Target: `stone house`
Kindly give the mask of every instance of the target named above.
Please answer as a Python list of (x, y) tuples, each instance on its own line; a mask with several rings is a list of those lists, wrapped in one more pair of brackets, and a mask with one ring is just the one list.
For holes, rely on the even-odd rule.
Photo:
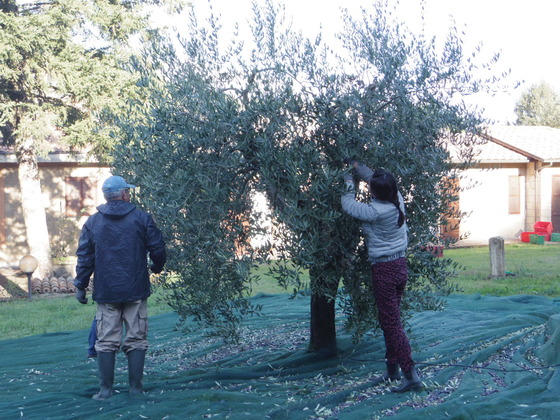
[[(38, 163), (43, 195), (37, 198), (45, 208), (52, 249), (55, 261), (74, 256), (80, 229), (87, 217), (94, 212), (96, 206), (104, 201), (101, 187), (104, 179), (110, 175), (109, 168), (89, 159), (85, 154), (74, 154), (59, 151), (50, 153), (44, 158), (40, 158)], [(25, 227), (22, 213), (17, 162), (13, 151), (0, 151), (0, 222), (0, 267), (17, 267), (20, 258), (29, 252), (27, 244)]]
[(487, 143), (479, 147), (478, 162), (474, 167), (465, 171), (460, 180), (461, 192), (459, 202), (459, 208), (468, 215), (460, 224), (455, 234), (467, 237), (460, 242), (488, 243), (488, 239), (494, 236), (500, 236), (507, 240), (521, 239), (521, 232), (531, 232), (536, 222), (551, 222), (554, 232), (560, 232), (560, 129), (534, 126), (494, 126), (489, 128), (485, 137)]

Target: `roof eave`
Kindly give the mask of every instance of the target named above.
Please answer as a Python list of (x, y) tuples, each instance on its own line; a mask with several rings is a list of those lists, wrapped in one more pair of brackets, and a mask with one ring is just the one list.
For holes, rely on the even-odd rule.
[[(47, 156), (43, 157), (39, 156), (37, 159), (38, 163), (94, 163), (97, 161), (86, 153), (55, 152), (50, 152)], [(17, 158), (15, 153), (0, 153), (0, 163), (17, 163)]]
[(519, 154), (528, 157), (529, 161), (533, 161), (544, 162), (544, 158), (530, 153), (525, 150), (516, 147), (508, 143), (491, 136), (487, 134), (482, 134), (481, 136), (489, 141), (491, 141), (507, 149)]

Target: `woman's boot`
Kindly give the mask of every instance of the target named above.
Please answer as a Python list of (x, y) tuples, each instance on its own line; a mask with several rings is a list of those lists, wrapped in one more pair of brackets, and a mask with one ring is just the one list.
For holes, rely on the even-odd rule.
[(400, 386), (391, 388), (392, 392), (400, 393), (405, 392), (411, 390), (416, 390), (422, 388), (422, 383), (420, 379), (417, 374), (416, 370), (413, 368), (407, 372), (403, 372), (404, 376)]
[(398, 363), (388, 363), (387, 361), (386, 366), (386, 370), (384, 374), (382, 376), (383, 381), (387, 381), (400, 380), (401, 378), (400, 371)]

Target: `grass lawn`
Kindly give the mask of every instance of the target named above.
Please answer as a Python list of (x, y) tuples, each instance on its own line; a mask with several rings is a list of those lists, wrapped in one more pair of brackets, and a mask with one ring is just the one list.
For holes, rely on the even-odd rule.
[(464, 269), (459, 272), (457, 278), (453, 280), (461, 289), (462, 293), (470, 294), (477, 293), (488, 295), (504, 296), (522, 294), (538, 295), (552, 297), (560, 297), (560, 243), (548, 243), (544, 245), (538, 245), (523, 243), (509, 244), (505, 246), (505, 263), (506, 277), (501, 279), (490, 279), (490, 259), (488, 246), (480, 247), (449, 249), (444, 251), (444, 257), (452, 259), (462, 265)]
[[(469, 294), (477, 293), (500, 296), (522, 294), (529, 294), (560, 298), (560, 243), (549, 243), (545, 245), (521, 244), (506, 244), (506, 271), (512, 274), (502, 279), (489, 279), (490, 269), (489, 247), (480, 247), (449, 249), (444, 250), (444, 258), (450, 258), (464, 267), (452, 281), (458, 284), (462, 293)], [(7, 339), (54, 332), (88, 329), (95, 313), (95, 305), (91, 304), (91, 297), (88, 293), (90, 304), (80, 305), (71, 294), (60, 297), (50, 297), (34, 296), (32, 300), (22, 299), (0, 302), (0, 339)], [(253, 295), (261, 292), (273, 294), (286, 292), (272, 278), (265, 276), (266, 270), (261, 271), (262, 279), (252, 290)], [(158, 299), (163, 291), (158, 289), (149, 302), (149, 316), (170, 312), (170, 308)]]

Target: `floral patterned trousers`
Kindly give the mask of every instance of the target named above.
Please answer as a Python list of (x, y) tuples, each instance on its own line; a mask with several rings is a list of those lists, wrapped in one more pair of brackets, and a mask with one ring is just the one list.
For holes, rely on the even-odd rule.
[(403, 372), (408, 372), (413, 368), (414, 364), (411, 355), (411, 349), (408, 338), (405, 332), (401, 321), (400, 310), (401, 299), (405, 289), (408, 278), (408, 274), (406, 258), (399, 258), (391, 261), (372, 264), (372, 281), (373, 291), (379, 313), (379, 322), (384, 334), (386, 349), (386, 357), (387, 363), (395, 364), (399, 364)]

